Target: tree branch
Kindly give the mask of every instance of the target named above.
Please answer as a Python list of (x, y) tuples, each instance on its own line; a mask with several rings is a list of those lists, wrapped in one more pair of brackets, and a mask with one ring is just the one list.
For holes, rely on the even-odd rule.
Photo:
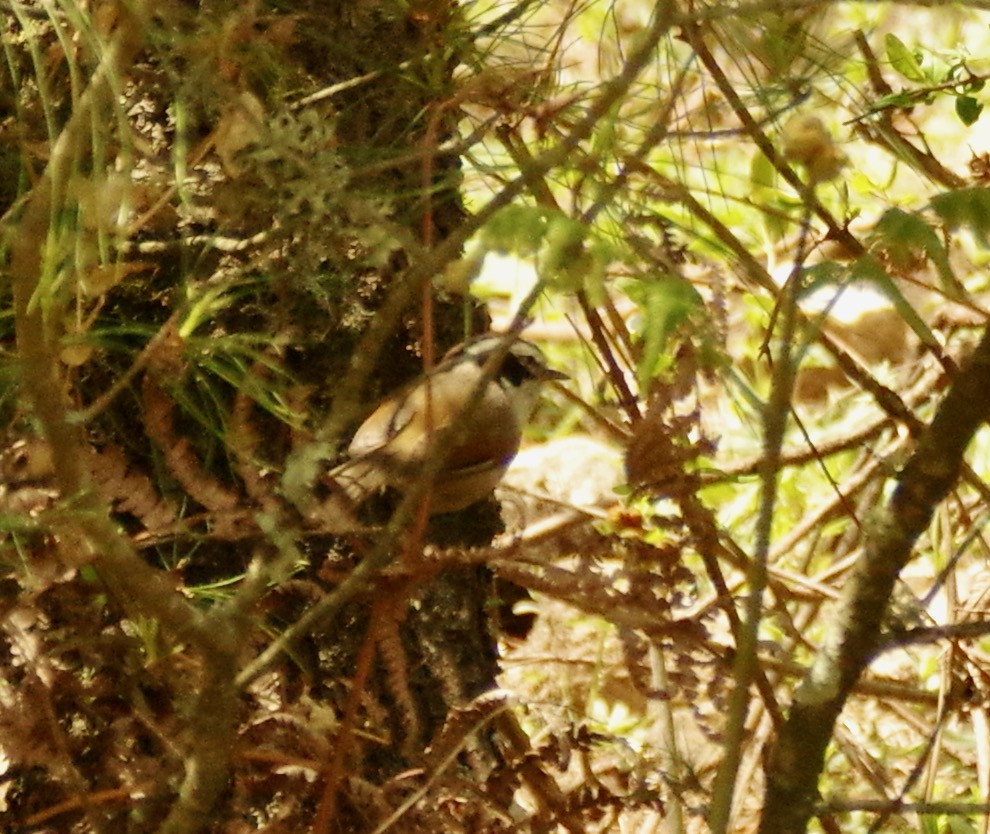
[(795, 693), (791, 712), (771, 753), (765, 803), (760, 832), (778, 834), (804, 832), (817, 798), (817, 782), (835, 722), (851, 690), (882, 644), (885, 613), (898, 575), (910, 558), (913, 545), (929, 523), (934, 510), (956, 482), (962, 470), (964, 450), (990, 411), (990, 330), (986, 331), (963, 370), (957, 375), (931, 423), (921, 435), (916, 449), (898, 476), (896, 488), (886, 506), (868, 526), (865, 549), (851, 575), (831, 630), (827, 633), (815, 661)]

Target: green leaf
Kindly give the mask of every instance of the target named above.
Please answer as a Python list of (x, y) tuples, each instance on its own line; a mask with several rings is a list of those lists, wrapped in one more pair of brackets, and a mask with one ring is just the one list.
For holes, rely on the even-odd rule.
[(969, 126), (976, 122), (980, 115), (983, 109), (983, 104), (979, 102), (973, 97), (966, 95), (958, 95), (955, 100), (955, 109), (957, 115), (964, 125)]
[(825, 287), (839, 284), (842, 280), (846, 279), (848, 275), (847, 271), (843, 265), (834, 261), (825, 261), (802, 268), (801, 297), (807, 297), (812, 295)]
[(761, 218), (766, 234), (771, 241), (779, 241), (784, 235), (789, 225), (787, 218), (780, 212), (775, 204), (779, 203), (780, 195), (777, 182), (778, 178), (777, 172), (770, 160), (762, 151), (757, 151), (751, 160), (750, 171), (750, 181), (752, 185), (749, 197), (755, 205), (767, 209), (761, 212)]
[(803, 273), (805, 280), (805, 294), (811, 294), (831, 285), (840, 286), (858, 283), (870, 285), (886, 298), (902, 320), (916, 335), (922, 343), (933, 348), (939, 348), (939, 344), (933, 333), (905, 296), (877, 258), (870, 253), (858, 258), (848, 266), (833, 262), (825, 262), (807, 268)]
[[(942, 818), (947, 827), (939, 830), (935, 824), (935, 831), (941, 830), (949, 832), (947, 834), (976, 834), (978, 829), (968, 820), (961, 817), (950, 816)], [(933, 825), (936, 818), (933, 817)]]
[(981, 91), (985, 85), (984, 79), (972, 75), (964, 61), (958, 61), (949, 67), (945, 75), (945, 81), (954, 81), (958, 80), (958, 85), (955, 89), (955, 93), (962, 94), (975, 93)]
[(547, 219), (545, 210), (536, 206), (510, 205), (498, 211), (484, 226), (480, 235), (481, 244), (488, 250), (511, 253), (521, 257), (531, 256), (537, 252), (547, 231)]
[(888, 33), (885, 37), (884, 44), (887, 58), (896, 71), (909, 80), (916, 82), (923, 82), (927, 80), (916, 55), (894, 34)]
[(582, 285), (591, 305), (597, 307), (605, 303), (607, 299), (606, 281), (608, 273), (608, 265), (621, 257), (614, 246), (605, 241), (595, 239), (590, 243), (585, 260), (586, 266), (582, 279)]
[(990, 189), (978, 186), (974, 186), (945, 193), (934, 197), (931, 202), (931, 207), (950, 228), (968, 228), (983, 246), (990, 246), (987, 235), (990, 230)]
[(754, 187), (760, 189), (776, 189), (777, 185), (777, 172), (769, 158), (761, 151), (757, 151), (751, 162), (750, 171), (750, 180)]
[(875, 257), (868, 254), (857, 259), (851, 266), (850, 281), (865, 281), (871, 284), (889, 300), (901, 318), (911, 329), (923, 344), (929, 347), (940, 349), (939, 343), (925, 322), (901, 292), (894, 281)]
[(676, 276), (665, 275), (653, 280), (640, 282), (630, 287), (630, 296), (639, 303), (642, 319), (640, 334), (642, 341), (642, 354), (637, 371), (637, 379), (641, 391), (648, 390), (649, 382), (664, 366), (664, 354), (671, 336), (680, 325), (684, 323), (693, 312), (701, 308), (702, 300), (697, 291), (688, 281)]
[(894, 266), (903, 269), (911, 269), (920, 255), (931, 260), (938, 272), (942, 286), (949, 295), (958, 295), (958, 282), (952, 270), (949, 258), (941, 239), (933, 227), (917, 214), (906, 212), (896, 207), (886, 211), (869, 235), (869, 245), (872, 251), (883, 251)]
[(589, 226), (583, 222), (555, 212), (548, 218), (543, 246), (540, 251), (538, 263), (538, 270), (544, 279), (564, 289), (578, 289), (581, 285), (581, 276), (585, 268), (585, 241), (589, 233)]
[(906, 109), (912, 107), (919, 102), (917, 96), (913, 91), (904, 91), (885, 95), (875, 100), (870, 107), (870, 112), (876, 112), (888, 109)]

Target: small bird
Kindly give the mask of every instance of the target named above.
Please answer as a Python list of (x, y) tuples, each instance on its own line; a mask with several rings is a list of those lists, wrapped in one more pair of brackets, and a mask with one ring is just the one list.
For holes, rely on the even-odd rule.
[[(373, 495), (389, 488), (402, 490), (417, 482), (437, 435), (456, 424), (460, 427), (458, 444), (448, 451), (431, 487), (430, 514), (455, 512), (483, 499), (493, 491), (519, 448), (522, 430), (536, 403), (542, 382), (566, 378), (566, 374), (550, 369), (538, 347), (524, 340), (514, 341), (492, 372), (485, 363), (505, 345), (506, 335), (488, 334), (451, 349), (431, 371), (384, 400), (359, 427), (348, 448), (349, 460), (330, 471), (330, 479), (356, 508)], [(468, 408), (480, 384), (480, 397)]]

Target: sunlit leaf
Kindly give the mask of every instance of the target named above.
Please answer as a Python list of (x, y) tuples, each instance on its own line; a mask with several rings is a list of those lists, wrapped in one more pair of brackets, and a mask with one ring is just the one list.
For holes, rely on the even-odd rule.
[(762, 189), (772, 189), (776, 187), (777, 175), (776, 170), (767, 156), (759, 150), (753, 157), (750, 168), (750, 180), (754, 187)]
[(66, 345), (60, 350), (59, 357), (62, 362), (69, 367), (79, 367), (86, 363), (92, 355), (94, 350), (93, 345), (82, 342), (73, 342)]
[(781, 240), (789, 225), (788, 218), (779, 211), (780, 193), (777, 185), (777, 172), (770, 160), (764, 153), (757, 151), (750, 164), (750, 181), (752, 185), (750, 198), (757, 206), (766, 206), (767, 210), (762, 212), (761, 217), (765, 232), (771, 241)]
[(873, 255), (864, 255), (853, 263), (850, 272), (850, 280), (870, 283), (889, 300), (901, 318), (915, 334), (923, 344), (932, 347), (938, 347), (939, 343), (930, 329), (901, 291), (879, 261)]
[(870, 108), (873, 111), (877, 111), (895, 108), (908, 108), (917, 103), (917, 94), (907, 91), (882, 96), (875, 100)]
[(844, 265), (833, 261), (823, 261), (823, 262), (811, 265), (802, 270), (802, 296), (807, 297), (826, 287), (840, 283), (844, 278), (848, 278), (848, 272)]
[(664, 367), (664, 354), (671, 336), (679, 326), (683, 324), (692, 313), (701, 308), (702, 300), (695, 288), (684, 279), (674, 276), (662, 276), (654, 280), (639, 282), (630, 288), (630, 294), (638, 303), (642, 317), (639, 332), (642, 344), (642, 354), (637, 372), (638, 382), (641, 390), (647, 390), (650, 379)]
[(917, 82), (923, 82), (927, 80), (925, 75), (915, 54), (894, 34), (889, 33), (885, 35), (884, 44), (887, 58), (896, 71), (909, 80)]
[(538, 207), (522, 205), (510, 205), (500, 210), (486, 223), (481, 232), (480, 239), (486, 250), (512, 253), (521, 257), (534, 255), (539, 249), (547, 230), (547, 220), (545, 211)]

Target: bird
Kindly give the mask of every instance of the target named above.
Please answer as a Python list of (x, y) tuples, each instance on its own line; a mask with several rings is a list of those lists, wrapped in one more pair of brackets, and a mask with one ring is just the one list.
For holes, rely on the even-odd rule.
[(455, 445), (447, 450), (431, 485), (429, 507), (430, 515), (457, 512), (491, 495), (519, 448), (523, 429), (531, 414), (543, 383), (568, 377), (548, 366), (540, 349), (530, 342), (502, 334), (489, 333), (452, 348), (435, 367), (382, 401), (358, 428), (347, 449), (348, 459), (329, 471), (330, 487), (344, 494), (352, 508), (357, 508), (370, 498), (389, 489), (406, 491), (421, 478), (438, 436), (455, 426)]

